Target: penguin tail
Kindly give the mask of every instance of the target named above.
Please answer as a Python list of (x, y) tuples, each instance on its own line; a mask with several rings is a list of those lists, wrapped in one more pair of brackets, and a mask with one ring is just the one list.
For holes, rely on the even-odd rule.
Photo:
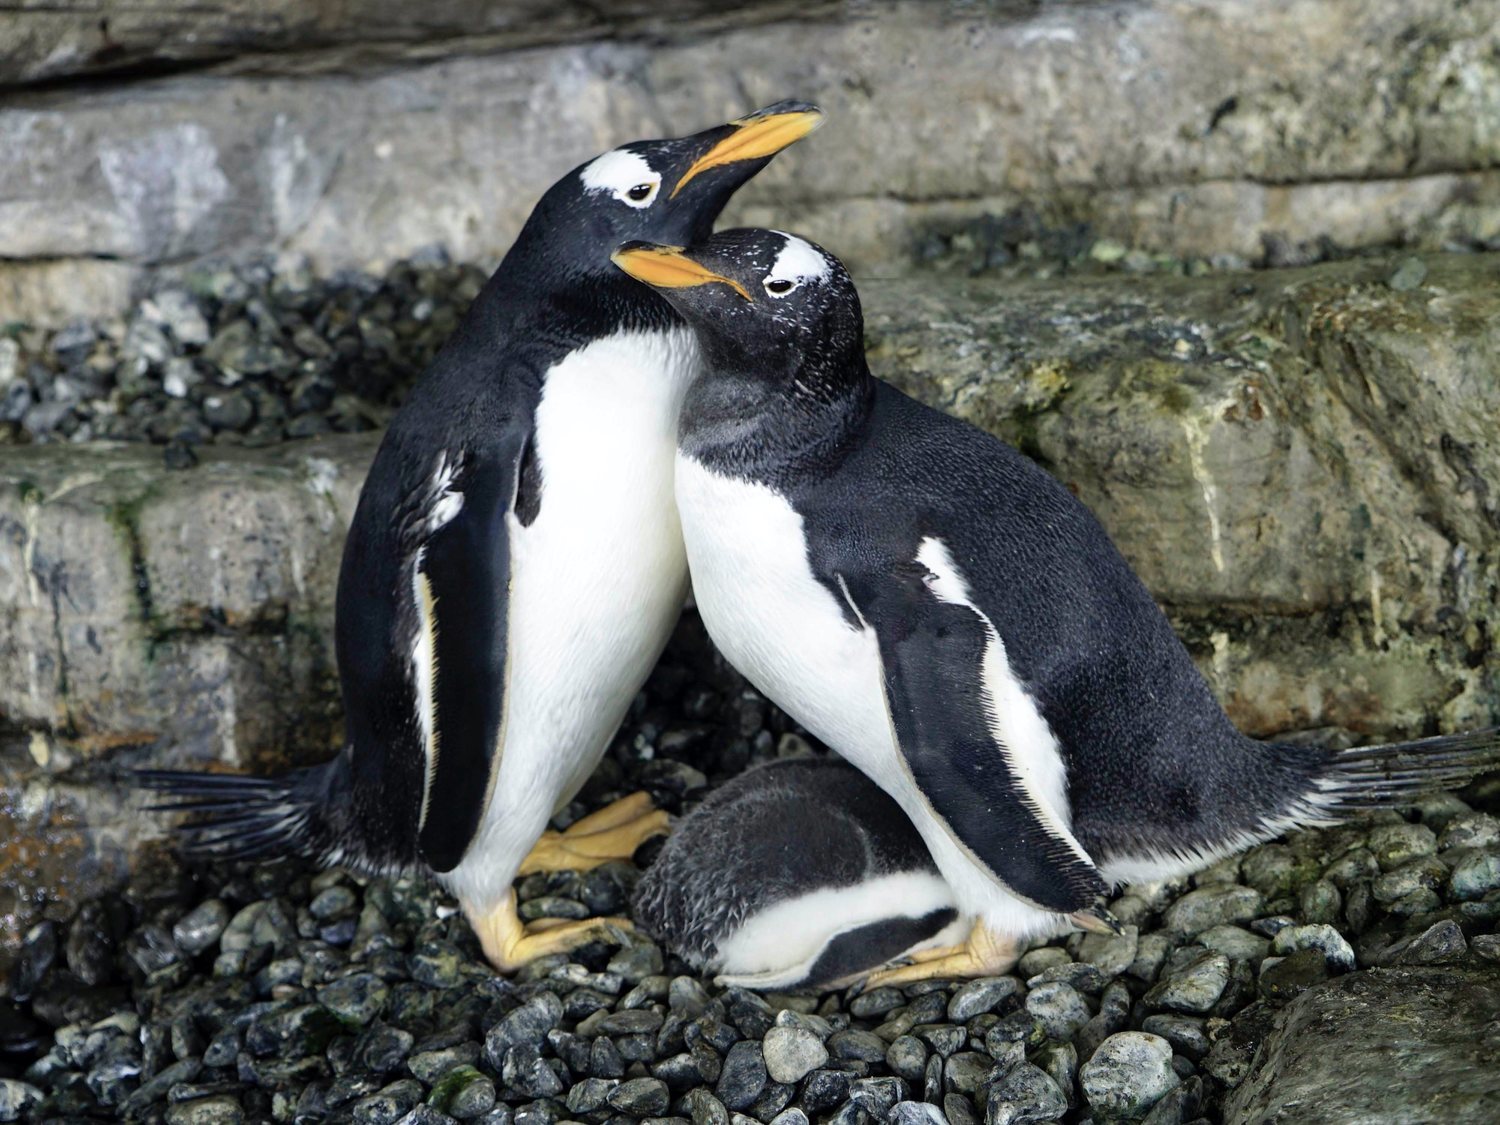
[(1362, 811), (1404, 805), (1423, 792), (1460, 787), (1482, 772), (1500, 768), (1500, 726), (1481, 730), (1337, 752), (1327, 759), (1313, 780), (1314, 788), (1306, 800), (1330, 819), (1339, 819)]
[(267, 778), (185, 771), (134, 770), (134, 787), (157, 794), (157, 801), (145, 807), (147, 812), (189, 814), (175, 829), (178, 851), (188, 857), (235, 861), (301, 857), (325, 866), (341, 864), (372, 870), (386, 866), (366, 859), (361, 848), (350, 846), (348, 804), (353, 781), (346, 752), (323, 764)]

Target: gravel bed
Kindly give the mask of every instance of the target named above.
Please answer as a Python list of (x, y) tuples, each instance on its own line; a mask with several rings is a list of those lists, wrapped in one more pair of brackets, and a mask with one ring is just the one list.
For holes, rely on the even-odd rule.
[[(53, 332), (21, 323), (0, 323), (0, 443), (111, 440), (160, 443), (168, 467), (185, 468), (197, 462), (194, 447), (210, 442), (261, 445), (331, 432), (355, 432), (381, 427), (451, 332), (488, 275), (479, 265), (451, 263), (442, 249), (434, 249), (379, 274), (350, 270), (315, 278), (304, 258), (288, 255), (161, 276), (127, 314), (101, 321), (76, 320)], [(1028, 207), (1001, 215), (988, 215), (926, 237), (914, 254), (922, 269), (938, 273), (995, 274), (1041, 279), (1059, 274), (1166, 272), (1191, 276), (1252, 267), (1238, 258), (1179, 260), (1096, 239), (1088, 225), (1051, 227)], [(1419, 257), (1399, 261), (1388, 280), (1396, 289), (1419, 285), (1427, 270)], [(1347, 255), (1325, 248), (1309, 258), (1261, 263), (1287, 266)]]
[(416, 375), (425, 368), (486, 280), (478, 266), (452, 264), (435, 251), (377, 276), (351, 271), (314, 279), (305, 261), (291, 257), (189, 273), (174, 281), (162, 281), (125, 316), (100, 322), (77, 320), (52, 333), (21, 324), (0, 325), (0, 443), (105, 440), (145, 441), (170, 447), (169, 465), (192, 464), (192, 447), (208, 442), (261, 445), (333, 431), (352, 432), (382, 427)]
[[(713, 986), (645, 938), (539, 962), (512, 980), (494, 976), (450, 901), (420, 880), (369, 880), (285, 864), (232, 870), (149, 863), (124, 894), (89, 903), (69, 924), (42, 923), (30, 933), (12, 984), (17, 1001), (0, 1002), (0, 1120), (78, 1121), (122, 1118), (179, 1125), (262, 1120), (547, 1125), (556, 1122), (692, 1121), (695, 1125), (1031, 1122), (1142, 1119), (1154, 1125), (1216, 1118), (1225, 1089), (1245, 1077), (1257, 1027), (1302, 989), (1360, 966), (1500, 961), (1500, 791), (1466, 802), (1442, 794), (1412, 810), (1262, 846), (1178, 883), (1120, 894), (1110, 908), (1126, 927), (1122, 936), (1075, 935), (1029, 951), (1011, 976), (818, 995), (764, 995)], [(788, 720), (718, 662), (690, 616), (599, 771), (563, 822), (639, 787), (677, 813), (756, 759), (816, 752)], [(638, 869), (615, 863), (590, 873), (532, 876), (519, 884), (524, 918), (623, 911)]]

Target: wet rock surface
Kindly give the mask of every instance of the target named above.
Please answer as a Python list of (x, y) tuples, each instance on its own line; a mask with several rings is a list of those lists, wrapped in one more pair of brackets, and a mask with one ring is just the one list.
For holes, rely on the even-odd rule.
[[(549, 182), (609, 144), (701, 128), (788, 95), (817, 100), (831, 116), (813, 151), (785, 155), (732, 205), (728, 223), (801, 229), (881, 275), (948, 250), (977, 265), (1025, 257), (1086, 257), (1103, 263), (1189, 257), (1276, 265), (1307, 264), (1343, 247), (1494, 245), (1500, 201), (1493, 146), (1496, 25), (1492, 4), (1425, 0), (1371, 0), (1355, 5), (1169, 0), (876, 4), (781, 0), (731, 8), (698, 0), (556, 3), (516, 0), (475, 11), (445, 2), (414, 13), (384, 1), (194, 5), (175, 0), (113, 11), (104, 25), (91, 8), (29, 4), (0, 14), (0, 83), (96, 74), (123, 67), (122, 81), (18, 91), (0, 113), (0, 257), (33, 269), (185, 260), (251, 245), (306, 252), (328, 269), (402, 256), (441, 242), (466, 259), (497, 258)], [(1422, 285), (1421, 260), (1388, 271), (1397, 287)], [(970, 110), (955, 129), (952, 106)]]
[(1277, 1018), (1249, 1076), (1226, 1101), (1225, 1120), (1230, 1123), (1311, 1121), (1416, 1120), (1474, 1123), (1491, 1121), (1500, 1091), (1500, 974), (1463, 968), (1404, 968), (1363, 970), (1311, 988), (1293, 1000)]

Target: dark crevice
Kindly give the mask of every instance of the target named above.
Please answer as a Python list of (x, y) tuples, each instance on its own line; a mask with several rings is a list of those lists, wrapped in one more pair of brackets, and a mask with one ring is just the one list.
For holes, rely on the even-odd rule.
[(69, 733), (73, 732), (76, 726), (72, 712), (69, 671), (65, 638), (61, 620), (61, 601), (64, 584), (64, 569), (62, 563), (55, 564), (46, 580), (46, 585), (52, 612), (52, 624), (57, 663), (57, 684), (58, 696), (63, 708), (65, 729)]
[(153, 598), (142, 540), (131, 511), (126, 505), (118, 505), (112, 513), (113, 521), (125, 540), (134, 579), (133, 588), (139, 619), (151, 631), (153, 622)]
[(90, 70), (0, 84), (0, 96), (19, 93), (89, 92), (134, 83), (214, 70), (222, 77), (272, 77), (292, 79), (418, 67), (460, 59), (504, 55), (520, 51), (601, 43), (661, 45), (688, 42), (709, 34), (786, 22), (815, 22), (839, 15), (840, 5), (834, 0), (799, 3), (783, 2), (716, 11), (707, 7), (664, 20), (648, 15), (611, 22), (602, 16), (592, 23), (538, 31), (520, 27), (471, 32), (456, 27), (428, 34), (417, 28), (408, 36), (338, 39), (311, 35), (300, 42), (277, 42), (267, 35), (254, 46), (237, 50), (232, 44), (192, 58), (138, 57), (109, 62), (126, 51), (149, 49), (109, 43), (90, 60), (96, 64)]

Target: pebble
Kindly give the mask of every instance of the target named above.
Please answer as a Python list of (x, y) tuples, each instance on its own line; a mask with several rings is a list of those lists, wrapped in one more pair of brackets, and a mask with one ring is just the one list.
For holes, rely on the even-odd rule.
[(41, 1090), (24, 1082), (8, 1078), (0, 1079), (0, 1121), (20, 1121), (29, 1109), (41, 1101), (43, 1094)]
[(1072, 959), (1066, 950), (1051, 946), (1044, 946), (1030, 950), (1020, 958), (1016, 968), (1016, 975), (1023, 979), (1029, 979), (1044, 972), (1049, 968), (1069, 963)]
[(1216, 926), (1247, 921), (1258, 916), (1262, 911), (1264, 900), (1260, 892), (1250, 887), (1235, 885), (1215, 885), (1194, 890), (1172, 904), (1165, 913), (1163, 920), (1168, 930), (1190, 937)]
[[(926, 1102), (902, 1101), (893, 1106), (889, 1117), (893, 1125), (949, 1125), (948, 1119), (937, 1106)], [(801, 1121), (805, 1123), (808, 1119), (805, 1114), (801, 1114)], [(770, 1125), (777, 1125), (781, 1120), (780, 1116)]]
[(1430, 909), (1437, 905), (1436, 890), (1448, 880), (1449, 874), (1447, 867), (1433, 855), (1424, 855), (1387, 871), (1372, 882), (1371, 887), (1375, 899), (1391, 910), (1395, 904), (1406, 903), (1406, 908), (1397, 908), (1395, 912), (1406, 914), (1420, 912), (1410, 907), (1413, 902), (1431, 903)]
[(641, 1118), (660, 1116), (666, 1112), (670, 1103), (670, 1094), (666, 1083), (654, 1078), (636, 1078), (621, 1083), (608, 1093), (606, 1100), (610, 1106), (632, 1117)]
[(166, 1125), (237, 1125), (244, 1120), (243, 1109), (237, 1100), (227, 1094), (174, 1103), (165, 1112)]
[(1339, 888), (1330, 881), (1322, 879), (1303, 887), (1300, 897), (1301, 914), (1310, 923), (1333, 923), (1341, 916), (1343, 902)]
[(829, 1038), (827, 1046), (830, 1052), (835, 1058), (868, 1062), (878, 1062), (884, 1058), (887, 1044), (878, 1036), (872, 1033), (856, 1029), (850, 1029), (835, 1034)]
[(1491, 962), (1500, 963), (1500, 934), (1477, 935), (1469, 944), (1471, 952), (1478, 957)]
[(487, 1113), (496, 1105), (497, 1092), (493, 1081), (471, 1065), (462, 1064), (453, 1067), (430, 1084), (432, 1088), (427, 1100), (428, 1105), (452, 1117), (464, 1120)]
[(538, 1049), (548, 1033), (562, 1021), (563, 1005), (556, 995), (550, 992), (543, 992), (533, 997), (498, 1021), (487, 1033), (484, 1044), (485, 1055), (493, 1069), (500, 1070), (511, 1048), (522, 1044)]
[(1349, 943), (1332, 925), (1314, 924), (1290, 926), (1278, 932), (1272, 942), (1272, 951), (1280, 957), (1300, 950), (1314, 949), (1322, 953), (1329, 967), (1345, 972), (1354, 970), (1356, 962), (1354, 950)]
[(1468, 951), (1468, 944), (1460, 926), (1451, 919), (1435, 923), (1420, 933), (1395, 943), (1379, 957), (1380, 965), (1429, 965), (1449, 963), (1461, 960)]
[(947, 1005), (946, 1013), (948, 1020), (954, 1023), (966, 1023), (976, 1016), (996, 1010), (1018, 994), (1021, 990), (1021, 985), (1015, 977), (982, 978), (968, 981), (955, 990)]
[(1453, 867), (1449, 880), (1449, 891), (1452, 897), (1461, 901), (1468, 901), (1481, 898), (1489, 892), (1500, 889), (1500, 847), (1468, 852)]
[(1060, 1118), (1068, 1111), (1068, 1101), (1061, 1088), (1046, 1071), (1030, 1063), (1023, 1062), (1008, 1070), (1004, 1075), (987, 1087), (985, 1125), (1022, 1125), (1026, 1123), (1052, 1121)]
[(1148, 1007), (1165, 1008), (1183, 1012), (1198, 1013), (1207, 1012), (1219, 999), (1229, 981), (1231, 963), (1224, 953), (1209, 951), (1196, 956), (1177, 972), (1169, 976), (1146, 993), (1143, 1001)]
[(1041, 1026), (1049, 1039), (1066, 1040), (1091, 1019), (1094, 1014), (1081, 994), (1070, 985), (1062, 982), (1043, 983), (1030, 991), (1025, 1000), (1026, 1010)]
[(1196, 936), (1196, 942), (1208, 949), (1222, 953), (1232, 960), (1241, 960), (1259, 963), (1269, 952), (1271, 941), (1240, 927), (1231, 925), (1222, 925), (1209, 928)]
[(317, 1001), (349, 1025), (365, 1026), (384, 1010), (390, 994), (389, 987), (375, 975), (367, 973), (357, 973), (331, 982), (316, 991)]
[(1083, 1094), (1092, 1108), (1104, 1116), (1133, 1117), (1142, 1115), (1181, 1081), (1172, 1066), (1172, 1047), (1165, 1038), (1144, 1032), (1126, 1031), (1109, 1036), (1080, 1068), (1079, 1079)]
[(763, 1043), (764, 1064), (771, 1079), (781, 1083), (796, 1083), (813, 1070), (823, 1065), (829, 1058), (829, 1051), (815, 1034), (802, 1029), (778, 1026), (767, 1031)]
[(1177, 1014), (1156, 1014), (1147, 1017), (1142, 1023), (1141, 1030), (1165, 1038), (1178, 1053), (1195, 1060), (1200, 1059), (1207, 1054), (1210, 1046), (1203, 1019)]
[(196, 955), (217, 943), (229, 920), (229, 908), (219, 899), (207, 899), (179, 919), (173, 926), (172, 935), (177, 946), (190, 955)]
[(1401, 261), (1397, 267), (1388, 277), (1387, 284), (1393, 290), (1401, 292), (1413, 290), (1421, 286), (1428, 273), (1428, 266), (1418, 257), (1407, 257)]
[(1120, 934), (1108, 934), (1086, 933), (1079, 943), (1078, 960), (1095, 966), (1105, 977), (1115, 977), (1128, 970), (1137, 957), (1140, 935), (1139, 926), (1132, 924), (1123, 926)]
[(1431, 855), (1437, 851), (1437, 838), (1432, 829), (1423, 824), (1402, 823), (1378, 825), (1369, 832), (1367, 843), (1381, 869), (1385, 871), (1390, 871), (1420, 857)]
[(1252, 849), (1241, 858), (1241, 872), (1244, 883), (1261, 893), (1267, 901), (1285, 895), (1294, 894), (1306, 883), (1318, 877), (1319, 869), (1311, 857), (1293, 850), (1290, 846), (1280, 843), (1271, 843)]
[(1468, 812), (1450, 820), (1439, 837), (1438, 845), (1440, 852), (1456, 848), (1490, 848), (1500, 846), (1500, 819), (1487, 813)]
[(912, 1035), (900, 1035), (890, 1044), (885, 1057), (886, 1064), (895, 1074), (912, 1082), (923, 1081), (928, 1059), (928, 1050), (923, 1041)]
[(763, 1092), (770, 1078), (760, 1043), (749, 1040), (743, 1040), (730, 1047), (714, 1092), (724, 1106), (731, 1110), (744, 1110), (750, 1107)]

